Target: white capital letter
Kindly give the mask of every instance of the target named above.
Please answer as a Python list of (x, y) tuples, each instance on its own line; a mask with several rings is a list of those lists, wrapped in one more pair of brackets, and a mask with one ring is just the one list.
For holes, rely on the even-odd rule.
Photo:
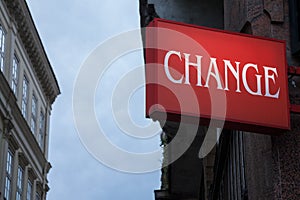
[(256, 64), (249, 63), (245, 65), (242, 72), (242, 77), (243, 83), (245, 88), (248, 92), (249, 93), (253, 95), (262, 96), (261, 89), (261, 79), (262, 75), (257, 75), (256, 73), (255, 77), (256, 75), (257, 85), (257, 92), (252, 91), (249, 87), (247, 80), (247, 70), (251, 67), (255, 69), (257, 73), (258, 71), (258, 69)]
[[(210, 58), (210, 64), (207, 77), (206, 80), (206, 82), (205, 87), (209, 88), (208, 84), (210, 79), (210, 76), (213, 76), (214, 77), (216, 81), (218, 86), (217, 85), (217, 89), (223, 89), (222, 86), (220, 78), (219, 71), (217, 67), (216, 58)], [(214, 68), (215, 73), (212, 72), (212, 68)]]
[(182, 83), (183, 75), (179, 80), (175, 80), (171, 75), (169, 69), (169, 60), (170, 56), (174, 54), (175, 55), (177, 55), (180, 59), (182, 61), (180, 52), (174, 51), (169, 51), (166, 55), (164, 61), (164, 66), (165, 72), (169, 80), (174, 83)]
[(202, 86), (201, 79), (201, 62), (202, 56), (196, 55), (197, 61), (197, 63), (191, 63), (189, 60), (190, 54), (188, 54), (184, 53), (185, 57), (185, 84), (190, 84), (189, 79), (189, 66), (192, 66), (197, 67), (197, 86)]
[(225, 86), (224, 90), (229, 90), (228, 85), (228, 67), (235, 78), (236, 79), (237, 87), (236, 92), (241, 92), (240, 88), (239, 73), (239, 66), (240, 62), (235, 62), (236, 64), (236, 69), (234, 69), (234, 68), (229, 60), (222, 60), (224, 61), (225, 73)]
[[(265, 96), (273, 98), (277, 98), (279, 97), (280, 87), (277, 92), (277, 93), (273, 95), (271, 93), (270, 95), (269, 79), (270, 79), (275, 83), (274, 73), (275, 74), (278, 78), (277, 70), (276, 68), (272, 68), (270, 67), (264, 66), (265, 82), (265, 89), (266, 91)], [(269, 71), (272, 71), (273, 73), (272, 75), (269, 75)]]

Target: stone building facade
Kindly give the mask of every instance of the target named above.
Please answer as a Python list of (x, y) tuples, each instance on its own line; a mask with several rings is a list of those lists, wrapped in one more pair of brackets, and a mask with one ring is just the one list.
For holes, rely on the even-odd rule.
[[(234, 130), (223, 130), (218, 143), (212, 152), (203, 159), (199, 159), (198, 153), (205, 134), (205, 127), (200, 127), (194, 142), (181, 158), (162, 170), (161, 189), (155, 191), (155, 199), (178, 199), (182, 200), (211, 199), (246, 200), (244, 199), (258, 200), (291, 199), (295, 200), (300, 199), (300, 122), (299, 107), (293, 106), (291, 110), (291, 130), (278, 136), (245, 132)], [(282, 40), (286, 40), (286, 51), (288, 66), (294, 66), (289, 74), (289, 89), (291, 105), (300, 104), (300, 77), (296, 72), (300, 67), (300, 2), (296, 0), (213, 0), (209, 1), (195, 0), (140, 0), (141, 26), (145, 26), (154, 17), (158, 17), (176, 21), (249, 34)], [(175, 134), (178, 124), (168, 121), (162, 128), (169, 142)], [(171, 155), (164, 155), (165, 160)]]
[(49, 127), (51, 107), (56, 98), (60, 93), (60, 89), (36, 28), (25, 0), (0, 0), (0, 65), (1, 69), (0, 74), (0, 200), (45, 200), (48, 189), (49, 191), (47, 175), (52, 165), (48, 161)]

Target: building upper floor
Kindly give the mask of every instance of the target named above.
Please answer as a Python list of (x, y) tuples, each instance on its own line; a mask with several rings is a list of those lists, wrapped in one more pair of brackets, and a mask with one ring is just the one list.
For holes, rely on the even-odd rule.
[(7, 98), (14, 99), (23, 117), (30, 129), (46, 158), (48, 153), (48, 141), (47, 137), (49, 130), (49, 121), (51, 110), (51, 106), (60, 92), (58, 84), (36, 28), (25, 0), (18, 1), (12, 0), (0, 0), (0, 76), (3, 76), (6, 83), (10, 88), (11, 92), (10, 95), (15, 97), (10, 97), (1, 92), (0, 97), (1, 101), (5, 102)]

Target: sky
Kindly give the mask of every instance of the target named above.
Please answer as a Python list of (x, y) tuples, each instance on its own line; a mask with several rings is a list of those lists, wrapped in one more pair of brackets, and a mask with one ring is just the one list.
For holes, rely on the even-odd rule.
[[(103, 164), (91, 154), (81, 140), (75, 124), (72, 108), (72, 101), (75, 82), (83, 63), (96, 48), (112, 37), (133, 29), (139, 28), (138, 0), (124, 0), (120, 1), (104, 0), (53, 0), (49, 1), (39, 0), (27, 0), (27, 2), (46, 51), (55, 73), (62, 93), (54, 103), (51, 117), (49, 157), (52, 167), (48, 176), (50, 189), (48, 196), (49, 200), (69, 199), (76, 200), (115, 200), (119, 199), (142, 200), (154, 200), (154, 190), (160, 188), (160, 170), (146, 173), (129, 173), (121, 172)], [(111, 118), (103, 110), (102, 100), (107, 102), (113, 94), (109, 94), (113, 84), (133, 67), (143, 64), (142, 52), (138, 51), (129, 54), (113, 62), (107, 73), (107, 77), (100, 81), (102, 86), (96, 88), (95, 101), (100, 103), (95, 105), (96, 116), (99, 121)], [(106, 135), (114, 144), (126, 150), (141, 153), (153, 151), (159, 148), (159, 136), (155, 135), (148, 140), (136, 141), (140, 138), (128, 136), (118, 129), (113, 120), (106, 120), (104, 128)], [(129, 114), (136, 123), (142, 126), (153, 122), (144, 119), (144, 92), (142, 87), (132, 95), (129, 101)]]

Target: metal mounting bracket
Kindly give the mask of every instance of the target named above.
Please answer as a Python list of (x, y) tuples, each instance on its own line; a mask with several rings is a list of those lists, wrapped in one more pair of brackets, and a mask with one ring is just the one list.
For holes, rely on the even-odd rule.
[(300, 105), (292, 104), (291, 103), (290, 110), (293, 114), (294, 113), (300, 114)]
[[(289, 66), (288, 69), (288, 74), (294, 76), (300, 76), (300, 65), (299, 67), (293, 66)], [(291, 104), (290, 106), (290, 110), (293, 114), (294, 113), (300, 114), (300, 105), (298, 104)]]
[(300, 65), (299, 67), (293, 66), (289, 66), (288, 69), (288, 73), (289, 75), (300, 76)]

